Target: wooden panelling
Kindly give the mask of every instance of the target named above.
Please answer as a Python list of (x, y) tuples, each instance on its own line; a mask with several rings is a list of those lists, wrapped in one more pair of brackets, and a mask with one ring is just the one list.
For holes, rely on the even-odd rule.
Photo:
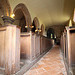
[(31, 35), (31, 53), (30, 57), (32, 58), (29, 59), (34, 60), (36, 58), (35, 53), (36, 48), (34, 47), (36, 46), (35, 43), (35, 34), (32, 34), (30, 31)]
[(21, 34), (21, 54), (22, 58), (25, 58), (31, 61), (35, 59), (39, 56), (44, 52), (47, 50), (49, 50), (54, 44), (54, 40), (46, 38), (37, 34), (35, 34), (30, 31), (30, 33), (27, 33)]
[(5, 74), (8, 75), (15, 73), (20, 69), (20, 29), (18, 28), (16, 27), (18, 26), (12, 25), (8, 26), (2, 27), (0, 29), (0, 67), (4, 68), (3, 67), (5, 68)]
[(22, 33), (20, 38), (21, 38), (20, 44), (21, 42), (21, 50), (20, 48), (21, 52), (20, 55), (21, 53), (21, 58), (30, 59), (30, 34), (28, 35), (24, 35)]
[(46, 38), (47, 37), (41, 36), (40, 39), (40, 52), (41, 54), (47, 50), (49, 50), (54, 44), (54, 40)]
[(73, 70), (74, 72), (73, 71), (74, 75), (75, 75), (75, 27), (66, 27), (66, 32), (64, 32), (62, 37), (61, 40), (61, 48), (64, 53), (63, 56), (64, 54), (64, 59), (67, 66), (66, 69), (67, 67), (67, 71), (70, 71), (68, 73), (72, 72), (70, 73), (72, 73)]
[(5, 65), (5, 29), (4, 31), (0, 31), (0, 67), (4, 67)]
[(40, 36), (39, 35), (35, 35), (35, 55), (37, 58), (40, 54)]

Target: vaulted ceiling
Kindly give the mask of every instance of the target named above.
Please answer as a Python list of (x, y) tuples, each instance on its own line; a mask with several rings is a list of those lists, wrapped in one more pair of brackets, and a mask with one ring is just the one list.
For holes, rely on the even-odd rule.
[(63, 25), (67, 23), (69, 19), (73, 16), (73, 12), (75, 7), (75, 0), (9, 0), (9, 2), (13, 11), (14, 8), (16, 8), (14, 7), (20, 3), (24, 3), (27, 7), (31, 15), (32, 21), (34, 17), (38, 17), (38, 18), (40, 22), (40, 24), (49, 25)]

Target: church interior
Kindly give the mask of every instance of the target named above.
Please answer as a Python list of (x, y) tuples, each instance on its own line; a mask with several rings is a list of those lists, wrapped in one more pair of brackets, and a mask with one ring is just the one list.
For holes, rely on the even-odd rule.
[(74, 48), (75, 40), (75, 0), (32, 0), (0, 0), (0, 75), (75, 75), (75, 46)]

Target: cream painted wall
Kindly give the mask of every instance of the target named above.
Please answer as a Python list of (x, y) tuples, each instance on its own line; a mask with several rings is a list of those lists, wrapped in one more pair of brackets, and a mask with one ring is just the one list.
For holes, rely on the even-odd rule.
[[(30, 4), (29, 6), (29, 1), (27, 0), (9, 0), (10, 5), (12, 9), (12, 12), (16, 6), (20, 3), (21, 3), (25, 4), (28, 9), (31, 16), (33, 22), (34, 17), (38, 16), (36, 15), (32, 10)], [(39, 18), (39, 16), (38, 18), (40, 22), (41, 23), (40, 19)]]
[[(55, 22), (55, 24), (59, 22), (59, 21), (60, 20), (60, 22), (64, 22), (62, 21), (64, 17), (60, 17), (63, 16), (63, 10), (64, 0), (56, 0), (58, 1), (52, 0), (40, 0), (42, 1), (38, 0), (33, 0), (35, 1), (29, 0), (9, 0), (9, 2), (13, 11), (14, 8), (16, 8), (14, 7), (20, 3), (24, 3), (27, 7), (31, 15), (33, 21), (33, 19), (36, 15), (39, 19), (40, 23), (42, 23), (46, 25), (49, 24), (54, 24)], [(60, 19), (56, 19), (59, 18), (60, 18)]]
[(33, 17), (38, 17), (39, 21), (40, 21), (40, 25), (43, 24), (46, 26), (49, 25), (64, 25), (67, 21), (68, 23), (68, 21), (73, 14), (72, 15), (73, 11), (74, 7), (75, 9), (75, 0), (9, 0), (10, 6), (11, 4), (12, 12), (16, 5), (18, 5), (20, 3), (24, 3), (27, 7), (31, 15), (32, 20), (35, 18)]
[(69, 20), (69, 19), (72, 15), (73, 9), (75, 6), (75, 0), (33, 0), (35, 1), (29, 0), (9, 0), (9, 2), (13, 11), (14, 8), (16, 8), (14, 7), (20, 3), (24, 3), (27, 7), (31, 15), (33, 21), (33, 19), (36, 15), (39, 19), (41, 25), (42, 23), (46, 25), (52, 25), (63, 24)]

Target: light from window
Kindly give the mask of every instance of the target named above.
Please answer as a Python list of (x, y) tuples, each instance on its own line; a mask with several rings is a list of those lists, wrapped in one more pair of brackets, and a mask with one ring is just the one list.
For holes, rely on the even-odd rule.
[(72, 26), (72, 22), (70, 18), (69, 25), (70, 26)]
[(51, 34), (51, 38), (53, 38), (53, 34)]
[(74, 13), (73, 20), (75, 23), (75, 9), (74, 7)]

